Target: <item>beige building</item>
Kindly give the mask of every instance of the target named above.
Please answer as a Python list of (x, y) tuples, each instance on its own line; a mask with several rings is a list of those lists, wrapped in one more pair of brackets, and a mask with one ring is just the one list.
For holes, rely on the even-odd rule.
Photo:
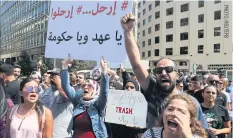
[(175, 60), (180, 70), (186, 71), (195, 72), (195, 64), (196, 66), (196, 72), (215, 71), (220, 67), (232, 72), (232, 55), (233, 51), (232, 42), (232, 1), (222, 1), (218, 0), (212, 1), (174, 1), (170, 0), (164, 1), (139, 1), (137, 5), (138, 6), (137, 21), (137, 42), (140, 48), (141, 55), (142, 59), (146, 59), (155, 62), (162, 57), (167, 57)]

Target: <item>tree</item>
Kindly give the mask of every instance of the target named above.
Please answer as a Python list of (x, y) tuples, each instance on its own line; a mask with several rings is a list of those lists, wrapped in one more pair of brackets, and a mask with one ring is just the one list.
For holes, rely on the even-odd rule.
[(78, 60), (73, 60), (73, 63), (71, 67), (69, 67), (69, 71), (74, 72), (74, 71), (85, 70), (89, 70), (93, 69), (96, 65), (96, 62), (94, 61)]
[(41, 55), (39, 58), (38, 56), (37, 63), (38, 67), (39, 66), (41, 74), (43, 74), (47, 72), (48, 70), (52, 70), (53, 69), (53, 65), (50, 59), (48, 59), (43, 56), (43, 58)]
[(20, 59), (18, 63), (21, 67), (21, 74), (24, 75), (30, 75), (30, 73), (32, 70), (31, 65), (31, 61), (30, 57), (27, 53), (26, 51), (22, 51), (20, 55)]

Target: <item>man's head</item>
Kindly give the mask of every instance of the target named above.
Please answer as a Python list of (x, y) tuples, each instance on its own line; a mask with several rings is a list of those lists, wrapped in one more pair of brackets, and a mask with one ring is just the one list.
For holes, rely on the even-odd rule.
[(43, 79), (44, 83), (49, 84), (50, 84), (51, 80), (50, 79), (50, 74), (44, 73), (43, 75)]
[(8, 64), (2, 64), (0, 67), (0, 73), (2, 77), (4, 80), (8, 80), (9, 78), (10, 77), (15, 79), (13, 72), (13, 70), (14, 70), (12, 65)]
[(94, 78), (92, 79), (96, 81), (100, 80), (101, 76), (101, 73), (99, 69), (95, 69), (93, 72), (92, 77)]
[(163, 58), (159, 60), (156, 65), (155, 70), (157, 84), (160, 89), (163, 93), (165, 93), (169, 95), (174, 89), (176, 85), (176, 81), (178, 78), (177, 67), (175, 63), (171, 59)]
[(219, 84), (219, 77), (220, 76), (216, 75), (212, 74), (214, 75), (209, 75), (209, 77), (207, 79), (207, 84), (209, 85), (213, 85), (218, 88)]
[(33, 71), (30, 76), (32, 79), (38, 82), (39, 85), (41, 81), (41, 74), (39, 72)]
[(176, 83), (176, 88), (181, 92), (183, 92), (183, 81), (179, 80), (177, 80)]
[(72, 73), (69, 73), (69, 77), (70, 81), (71, 82), (75, 83), (77, 78), (76, 77), (75, 73), (74, 72), (70, 72)]
[(17, 78), (19, 78), (21, 74), (21, 66), (17, 65), (14, 65), (14, 69), (13, 73), (14, 71), (14, 76)]
[(84, 83), (85, 79), (85, 74), (82, 72), (78, 72), (76, 76), (76, 82), (78, 85), (82, 85)]
[(60, 78), (60, 69), (55, 68), (55, 69), (47, 71), (47, 74), (51, 75), (49, 77), (51, 81), (51, 84), (52, 88), (57, 88), (56, 83), (54, 81), (55, 76), (59, 76)]
[(197, 76), (192, 77), (191, 80), (192, 88), (194, 91), (197, 90), (201, 89), (203, 80), (202, 76), (197, 75)]

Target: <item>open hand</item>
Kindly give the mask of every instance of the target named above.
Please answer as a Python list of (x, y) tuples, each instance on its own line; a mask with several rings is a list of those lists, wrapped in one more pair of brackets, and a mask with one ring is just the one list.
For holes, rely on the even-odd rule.
[(65, 69), (66, 69), (72, 65), (73, 61), (70, 57), (69, 55), (68, 58), (62, 61), (62, 68)]
[(104, 60), (103, 56), (100, 61), (100, 62), (102, 73), (107, 74), (108, 72), (108, 63), (105, 61)]
[(192, 138), (192, 132), (190, 126), (190, 119), (186, 116), (183, 114), (179, 112), (175, 115), (174, 121), (175, 120), (178, 125), (179, 129), (179, 131), (181, 138)]

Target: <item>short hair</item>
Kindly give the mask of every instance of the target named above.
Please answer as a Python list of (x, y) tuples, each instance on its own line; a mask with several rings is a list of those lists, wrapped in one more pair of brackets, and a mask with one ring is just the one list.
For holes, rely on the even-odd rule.
[(2, 64), (0, 67), (0, 72), (2, 72), (8, 76), (14, 75), (13, 74), (13, 70), (14, 70), (12, 65), (10, 64)]
[(155, 65), (156, 67), (160, 61), (166, 59), (172, 61), (174, 63), (174, 67), (175, 71), (178, 71), (178, 67), (174, 60), (171, 59), (166, 57), (167, 58), (164, 57), (162, 57), (158, 60), (157, 61)]
[(30, 76), (35, 75), (37, 75), (40, 80), (41, 78), (41, 74), (39, 72), (35, 71), (33, 71)]
[(21, 66), (16, 64), (15, 63), (14, 68), (18, 68), (21, 69)]
[(192, 76), (191, 81), (197, 81), (201, 83), (202, 83), (203, 79), (203, 77), (199, 75), (197, 75), (193, 77)]
[(86, 76), (84, 72), (79, 72), (74, 74), (77, 76), (78, 75), (83, 75), (84, 77), (84, 81), (86, 78)]

